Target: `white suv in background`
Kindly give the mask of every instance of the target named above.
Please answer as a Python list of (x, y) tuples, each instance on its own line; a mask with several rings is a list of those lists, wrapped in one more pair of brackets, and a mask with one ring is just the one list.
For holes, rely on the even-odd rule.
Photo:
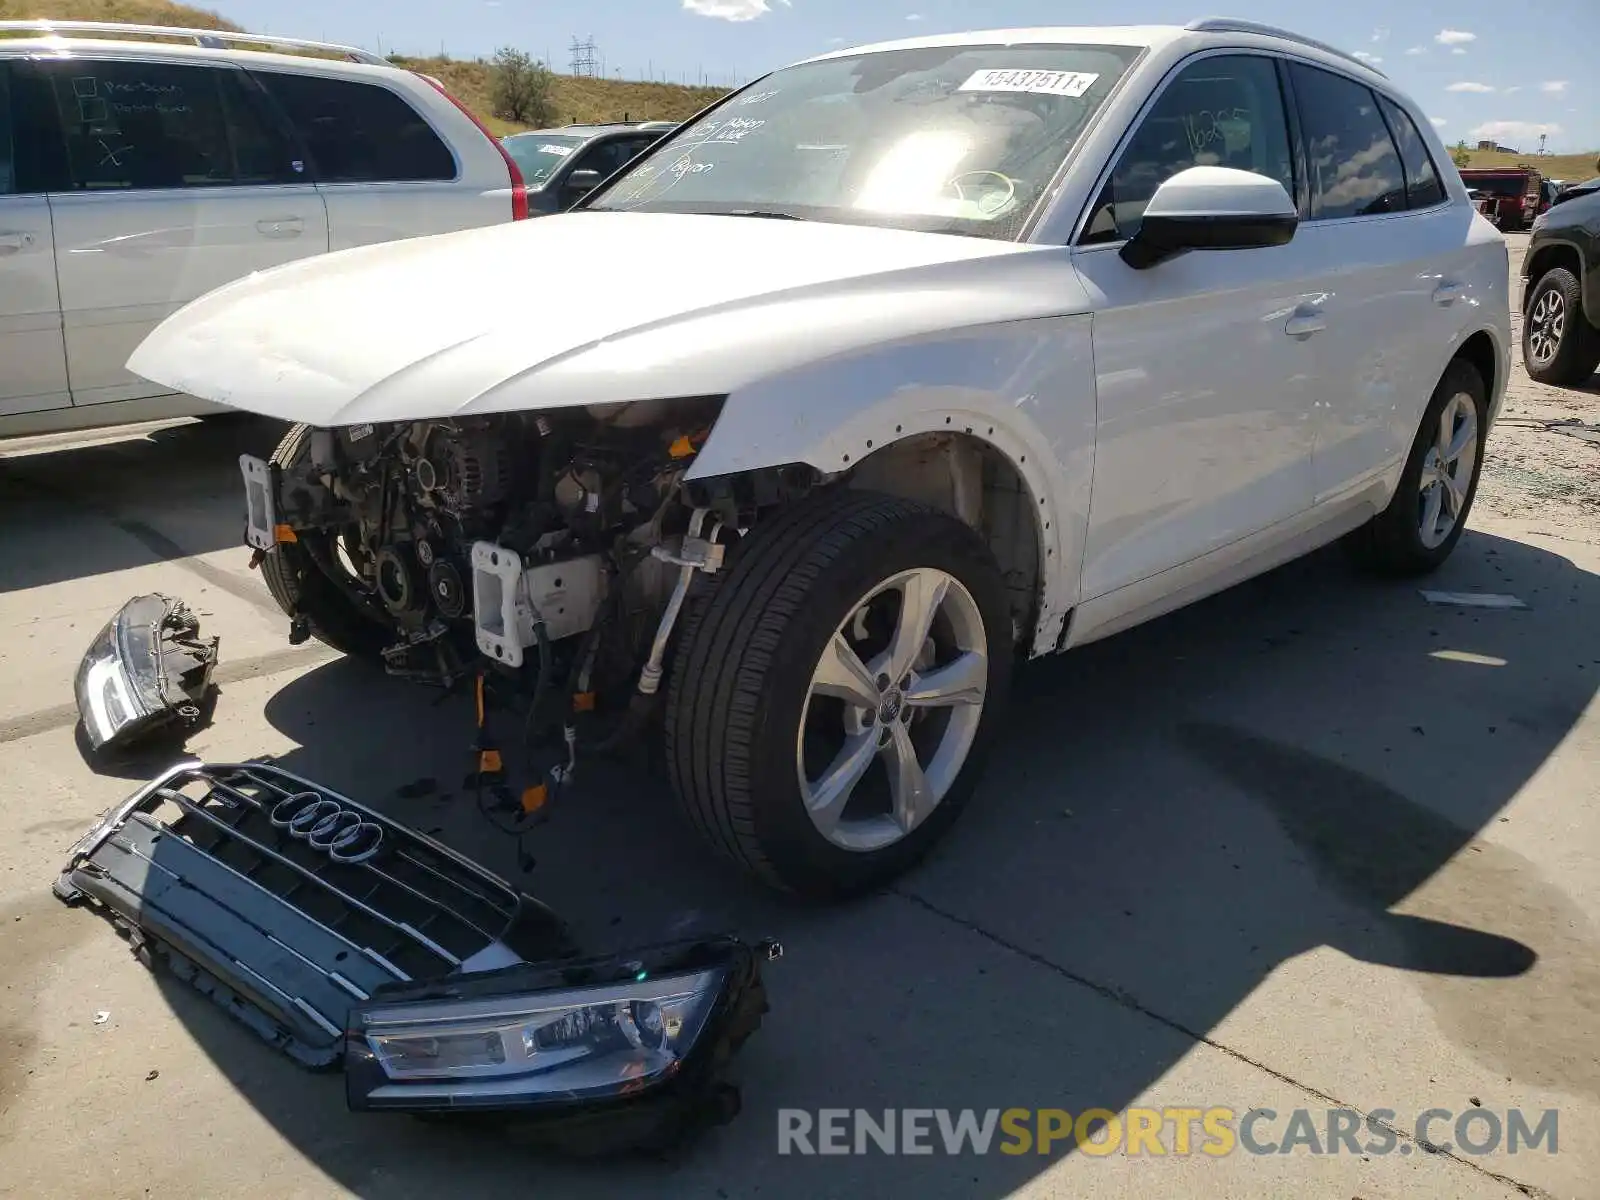
[(126, 371), (127, 356), (158, 323), (190, 301), (234, 278), (332, 250), (498, 223), (528, 215), (520, 171), (493, 137), (436, 82), (359, 49), (264, 35), (86, 22), (0, 21), (0, 437), (215, 411), (217, 406), (163, 388)]

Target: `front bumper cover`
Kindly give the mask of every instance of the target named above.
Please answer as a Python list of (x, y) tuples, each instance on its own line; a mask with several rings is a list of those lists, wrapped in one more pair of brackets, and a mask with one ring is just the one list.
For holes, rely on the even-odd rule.
[[(773, 942), (752, 946), (728, 936), (661, 945), (604, 957), (581, 957), (556, 915), (477, 864), (351, 799), (265, 762), (217, 765), (188, 761), (173, 766), (104, 815), (74, 846), (53, 890), (67, 904), (94, 904), (124, 932), (145, 964), (168, 968), (305, 1067), (323, 1069), (344, 1065), (350, 1108), (475, 1116), (514, 1114), (533, 1141), (580, 1154), (669, 1149), (706, 1124), (730, 1118), (739, 1105), (723, 1069), (768, 1009), (761, 965), (782, 952)], [(681, 1052), (656, 1057), (658, 1069), (641, 1075), (631, 1064), (587, 1066), (583, 1088), (565, 1085), (560, 1068), (530, 1067), (486, 1092), (435, 1078), (423, 1085), (389, 1076), (372, 1032), (372, 1020), (407, 1011), (548, 1011), (559, 996), (624, 996), (633, 983), (694, 972), (717, 981)], [(587, 1020), (602, 1004), (567, 1002)], [(450, 1041), (450, 1022), (441, 1018), (440, 1044)]]

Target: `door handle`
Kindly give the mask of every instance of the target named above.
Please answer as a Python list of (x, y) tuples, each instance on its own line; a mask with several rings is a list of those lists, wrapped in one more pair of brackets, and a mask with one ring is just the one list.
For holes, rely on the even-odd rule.
[(1432, 297), (1433, 301), (1442, 306), (1448, 306), (1459, 300), (1466, 290), (1462, 284), (1454, 282), (1441, 283), (1433, 292)]
[(297, 237), (304, 231), (304, 218), (295, 216), (259, 220), (256, 224), (257, 231), (268, 237), (277, 238)]
[(1285, 322), (1284, 331), (1288, 336), (1303, 340), (1325, 329), (1326, 325), (1322, 310), (1302, 306)]
[(25, 232), (0, 232), (0, 254), (11, 254), (19, 252), (31, 246), (34, 240), (33, 234)]

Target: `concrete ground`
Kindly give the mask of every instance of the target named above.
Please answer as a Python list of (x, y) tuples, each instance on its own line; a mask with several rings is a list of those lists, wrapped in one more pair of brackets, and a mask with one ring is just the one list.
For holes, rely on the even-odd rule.
[[(537, 838), (531, 872), (456, 792), (469, 758), (470, 713), (316, 648), (286, 646), (284, 621), (246, 566), (234, 456), (270, 448), (275, 429), (249, 419), (0, 444), (0, 798), (15, 838), (0, 844), (0, 1195), (60, 1197), (591, 1196), (917, 1196), (1594, 1197), (1600, 1177), (1600, 959), (1600, 448), (1551, 430), (1560, 413), (1600, 420), (1600, 380), (1568, 393), (1533, 386), (1520, 369), (1470, 530), (1431, 588), (1516, 594), (1527, 609), (1491, 611), (1426, 604), (1416, 587), (1366, 582), (1325, 552), (1144, 628), (1023, 671), (1007, 740), (968, 815), (936, 855), (888, 894), (825, 912), (791, 906), (737, 880), (678, 823), (663, 785), (597, 764)], [(738, 1061), (746, 1111), (674, 1162), (568, 1164), (493, 1138), (345, 1111), (340, 1079), (302, 1073), (176, 982), (143, 969), (105, 923), (48, 895), (65, 847), (141, 773), (91, 771), (74, 740), (71, 675), (83, 647), (124, 598), (152, 588), (184, 595), (223, 641), (215, 720), (187, 748), (213, 760), (265, 754), (439, 835), (554, 904), (597, 949), (718, 926), (782, 939), (788, 955), (769, 972), (773, 1011)], [(1272, 1108), (1256, 1139), (1281, 1142), (1293, 1110), (1393, 1110), (1393, 1152), (1179, 1155), (779, 1156), (778, 1108)], [(1480, 1107), (1494, 1116), (1559, 1109), (1558, 1151), (1429, 1152), (1409, 1136), (1419, 1112), (1447, 1109), (1433, 1137), (1455, 1142), (1454, 1114)]]

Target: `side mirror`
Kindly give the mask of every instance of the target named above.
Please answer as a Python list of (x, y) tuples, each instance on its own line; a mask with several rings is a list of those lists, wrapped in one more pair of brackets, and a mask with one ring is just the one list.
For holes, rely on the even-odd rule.
[(1190, 250), (1236, 250), (1284, 245), (1292, 239), (1299, 220), (1295, 204), (1280, 182), (1253, 172), (1214, 166), (1197, 166), (1180, 171), (1161, 184), (1149, 201), (1136, 234), (1123, 245), (1120, 255), (1131, 268), (1143, 270)]
[(568, 176), (565, 182), (565, 186), (569, 191), (582, 196), (595, 189), (603, 180), (601, 173), (595, 169), (584, 168), (572, 171)]

